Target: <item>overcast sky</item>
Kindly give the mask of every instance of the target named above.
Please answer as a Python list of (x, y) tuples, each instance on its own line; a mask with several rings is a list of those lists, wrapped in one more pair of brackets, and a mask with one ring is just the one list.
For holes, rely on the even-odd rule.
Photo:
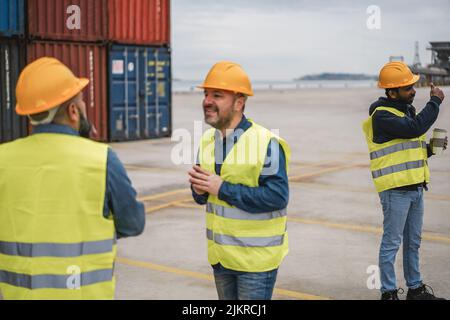
[[(415, 41), (419, 41), (421, 63), (426, 64), (430, 63), (429, 41), (450, 41), (450, 0), (397, 0), (375, 0), (371, 1), (329, 0), (229, 0), (225, 1), (205, 0), (172, 0), (172, 26), (173, 74), (176, 78), (193, 80), (202, 79), (213, 64), (221, 60), (235, 61), (241, 64), (253, 80), (289, 80), (307, 74), (326, 72), (343, 72), (377, 74), (382, 65), (393, 55), (404, 55), (406, 63), (413, 63)], [(366, 23), (370, 16), (366, 10), (371, 5), (377, 5), (381, 11), (381, 30), (369, 30)]]

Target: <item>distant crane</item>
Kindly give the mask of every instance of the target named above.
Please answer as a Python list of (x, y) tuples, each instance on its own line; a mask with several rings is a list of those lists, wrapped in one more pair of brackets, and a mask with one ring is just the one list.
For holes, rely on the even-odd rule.
[(420, 57), (419, 52), (419, 43), (417, 40), (415, 43), (415, 54), (413, 62), (413, 66), (418, 67), (422, 66), (421, 65)]
[(421, 75), (421, 80), (417, 85), (427, 85), (432, 82), (439, 85), (443, 85), (450, 84), (450, 42), (430, 42), (431, 46), (426, 49), (431, 50), (432, 54), (432, 60), (431, 64), (425, 67), (421, 66), (419, 57), (418, 52), (418, 44), (416, 41), (416, 51), (413, 65), (409, 66), (414, 73)]
[(446, 69), (449, 73), (450, 75), (450, 42), (430, 42), (431, 47), (427, 48), (427, 49), (432, 51), (432, 66), (433, 66)]

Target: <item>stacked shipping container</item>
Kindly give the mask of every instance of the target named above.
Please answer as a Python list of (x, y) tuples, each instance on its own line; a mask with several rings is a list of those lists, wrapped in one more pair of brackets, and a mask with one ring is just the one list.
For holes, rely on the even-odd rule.
[(126, 44), (149, 45), (168, 45), (170, 41), (170, 0), (74, 0), (28, 0), (28, 16), (29, 36), (33, 38), (51, 40), (68, 40), (80, 42), (108, 41)]
[(108, 15), (109, 19), (108, 36), (109, 40), (115, 44), (110, 46), (109, 55), (110, 64), (109, 85), (110, 90), (109, 101), (109, 117), (110, 137), (111, 141), (121, 141), (169, 136), (172, 132), (171, 93), (170, 19), (170, 0), (135, 1), (119, 0), (108, 0)]
[(20, 117), (16, 114), (15, 109), (16, 102), (15, 95), (15, 86), (17, 82), (20, 71), (23, 67), (25, 62), (25, 49), (22, 41), (11, 39), (1, 39), (0, 42), (0, 143), (4, 142), (8, 142), (24, 136), (27, 134), (27, 119), (24, 117)]
[(108, 38), (114, 42), (126, 44), (149, 45), (168, 45), (170, 42), (170, 0), (137, 1), (121, 0), (108, 0), (108, 15), (109, 19)]
[(167, 48), (143, 47), (114, 45), (110, 51), (111, 66), (110, 83), (110, 118), (111, 140), (116, 141), (151, 138), (166, 136), (171, 133), (171, 115), (170, 108), (171, 104), (170, 71), (170, 54)]
[(23, 36), (25, 31), (24, 0), (0, 0), (0, 37), (4, 37)]
[(93, 42), (107, 40), (107, 0), (28, 0), (28, 7), (27, 11), (29, 37), (32, 39), (57, 40), (68, 40), (78, 42)]
[[(17, 37), (26, 36), (26, 46), (18, 46), (21, 51), (13, 56), (24, 57), (26, 48), (26, 59), (17, 64), (16, 75), (21, 71), (25, 61), (30, 62), (40, 57), (51, 56), (58, 58), (70, 67), (76, 75), (88, 78), (92, 81), (84, 92), (89, 118), (94, 124), (98, 132), (98, 141), (120, 141), (167, 136), (171, 134), (171, 70), (170, 47), (170, 0), (164, 0), (27, 0), (0, 0), (1, 27), (0, 36)], [(2, 132), (9, 128), (23, 128), (17, 124), (16, 119), (10, 120), (3, 116), (8, 111), (14, 110), (14, 91), (16, 79), (12, 77), (9, 81), (9, 92), (5, 94), (4, 82), (5, 74), (4, 52), (1, 56), (2, 72), (2, 121), (8, 121), (8, 127), (2, 123)], [(0, 136), (0, 143), (11, 139)], [(19, 135), (14, 135), (12, 139), (22, 136), (23, 132)], [(8, 19), (4, 18), (7, 7)], [(2, 52), (6, 46), (2, 44)]]
[(25, 46), (22, 39), (25, 31), (24, 26), (24, 0), (0, 0), (0, 143), (11, 141), (24, 136), (27, 134), (27, 122), (26, 118), (18, 116), (15, 112), (15, 88), (18, 76), (25, 63)]

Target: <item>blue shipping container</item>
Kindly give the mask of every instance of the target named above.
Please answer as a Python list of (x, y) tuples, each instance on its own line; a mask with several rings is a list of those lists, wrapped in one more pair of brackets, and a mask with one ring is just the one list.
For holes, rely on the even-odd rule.
[(110, 49), (109, 90), (109, 100), (110, 141), (119, 141), (136, 140), (171, 136), (172, 124), (171, 106), (172, 102), (171, 91), (171, 57), (169, 48), (155, 47), (146, 47), (113, 45)]
[(9, 40), (0, 40), (0, 143), (8, 142), (27, 135), (27, 121), (26, 117), (21, 117), (17, 115), (15, 111), (16, 101), (15, 88), (20, 72), (25, 64), (25, 60), (26, 46), (17, 40), (7, 39)]
[(15, 36), (20, 36), (24, 35), (25, 9), (24, 4), (24, 0), (0, 0), (0, 36), (8, 37)]

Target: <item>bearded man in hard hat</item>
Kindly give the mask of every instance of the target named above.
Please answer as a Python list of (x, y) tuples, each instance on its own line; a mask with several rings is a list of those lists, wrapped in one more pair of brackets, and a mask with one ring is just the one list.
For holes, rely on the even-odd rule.
[(89, 80), (75, 77), (71, 70), (54, 58), (41, 58), (28, 65), (20, 75), (16, 90), (17, 101), (16, 112), (20, 115), (28, 116), (33, 126), (33, 134), (26, 138), (0, 145), (0, 289), (4, 299), (113, 299), (115, 289), (115, 280), (113, 273), (117, 238), (139, 235), (145, 226), (144, 205), (136, 200), (136, 194), (123, 166), (113, 151), (105, 144), (94, 142), (80, 136), (89, 136), (90, 125), (87, 119), (82, 90), (88, 85)]
[(370, 153), (372, 177), (376, 188), (379, 193), (384, 215), (383, 232), (379, 256), (379, 265), (381, 277), (381, 300), (399, 300), (395, 271), (395, 259), (403, 238), (403, 263), (404, 275), (408, 288), (407, 299), (413, 300), (436, 299), (431, 288), (423, 283), (419, 268), (419, 252), (422, 230), (424, 209), (423, 190), (427, 190), (427, 186), (430, 176), (427, 159), (432, 155), (432, 149), (426, 142), (426, 134), (438, 117), (440, 107), (444, 99), (444, 93), (438, 88), (431, 84), (431, 98), (419, 114), (412, 105), (415, 95), (414, 84), (419, 80), (419, 76), (413, 74), (405, 63), (399, 62), (392, 62), (387, 64), (382, 68), (379, 78), (379, 87), (386, 90), (386, 97), (382, 97), (370, 106), (370, 117), (363, 123), (363, 127)]
[(286, 230), (286, 210), (289, 194), (287, 173), (290, 156), (290, 149), (286, 141), (246, 117), (244, 113), (248, 96), (254, 96), (249, 78), (240, 65), (230, 62), (220, 62), (213, 66), (200, 88), (204, 89), (203, 107), (205, 122), (213, 127), (202, 135), (198, 157), (198, 163), (189, 173), (194, 198), (197, 203), (202, 205), (206, 204), (206, 233), (209, 262), (212, 266), (219, 299), (234, 300), (267, 300), (271, 299), (279, 266), (288, 252), (288, 238)]

